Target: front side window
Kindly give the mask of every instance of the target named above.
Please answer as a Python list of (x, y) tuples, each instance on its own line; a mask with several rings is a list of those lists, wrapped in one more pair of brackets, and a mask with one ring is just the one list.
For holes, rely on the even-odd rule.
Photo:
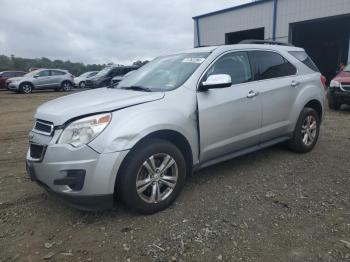
[(181, 86), (195, 71), (205, 60), (210, 53), (198, 53), (185, 53), (166, 56), (157, 58), (137, 70), (120, 82), (116, 88), (125, 89), (135, 87), (141, 87), (150, 91), (168, 91), (173, 90)]
[(214, 64), (207, 72), (202, 80), (204, 81), (211, 75), (222, 74), (226, 74), (230, 76), (233, 84), (239, 84), (251, 81), (252, 77), (251, 69), (248, 56), (246, 52), (233, 52), (235, 53), (230, 53), (223, 56), (217, 61)]
[(49, 76), (50, 74), (49, 70), (45, 70), (40, 72), (36, 75), (40, 77)]
[(282, 56), (278, 53), (267, 51), (251, 51), (255, 61), (258, 73), (257, 79), (260, 80), (270, 79), (275, 78), (289, 76), (296, 74), (296, 68)]

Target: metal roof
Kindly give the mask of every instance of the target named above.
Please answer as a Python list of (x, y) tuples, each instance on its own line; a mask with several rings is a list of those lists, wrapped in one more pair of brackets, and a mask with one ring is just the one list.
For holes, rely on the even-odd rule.
[(223, 13), (227, 12), (244, 8), (252, 6), (266, 2), (271, 1), (273, 0), (257, 0), (245, 4), (239, 5), (224, 9), (208, 13), (192, 17), (192, 19), (196, 19), (206, 17)]

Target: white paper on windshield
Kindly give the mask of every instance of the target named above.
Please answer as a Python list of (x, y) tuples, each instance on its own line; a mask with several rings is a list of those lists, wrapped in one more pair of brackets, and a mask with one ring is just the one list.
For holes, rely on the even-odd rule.
[(181, 61), (184, 63), (195, 63), (200, 64), (206, 59), (204, 58), (195, 58), (187, 57), (189, 58), (185, 58)]

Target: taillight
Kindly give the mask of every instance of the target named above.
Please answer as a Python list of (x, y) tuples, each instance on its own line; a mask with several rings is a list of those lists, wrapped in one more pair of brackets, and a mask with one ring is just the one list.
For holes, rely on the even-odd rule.
[(325, 76), (321, 75), (320, 78), (320, 80), (325, 90), (326, 88), (327, 90), (326, 81), (327, 81)]
[(74, 79), (74, 77), (71, 73), (70, 75), (71, 79)]

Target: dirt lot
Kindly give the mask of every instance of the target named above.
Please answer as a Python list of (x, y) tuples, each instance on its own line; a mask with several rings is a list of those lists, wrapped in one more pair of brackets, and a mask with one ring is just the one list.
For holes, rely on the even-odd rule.
[(183, 193), (172, 207), (160, 213), (148, 216), (136, 215), (118, 205), (115, 210), (95, 213), (80, 212), (67, 206), (49, 195), (41, 188), (29, 180), (25, 171), (25, 155), (27, 148), (27, 136), (33, 122), (32, 116), (36, 107), (46, 101), (65, 94), (52, 92), (37, 93), (26, 96), (2, 91), (0, 97), (0, 261), (41, 261), (45, 259), (55, 261), (226, 261), (350, 261), (350, 107), (345, 107), (339, 112), (327, 112), (318, 145), (311, 153), (303, 155), (292, 153), (281, 145), (204, 169), (188, 179)]

